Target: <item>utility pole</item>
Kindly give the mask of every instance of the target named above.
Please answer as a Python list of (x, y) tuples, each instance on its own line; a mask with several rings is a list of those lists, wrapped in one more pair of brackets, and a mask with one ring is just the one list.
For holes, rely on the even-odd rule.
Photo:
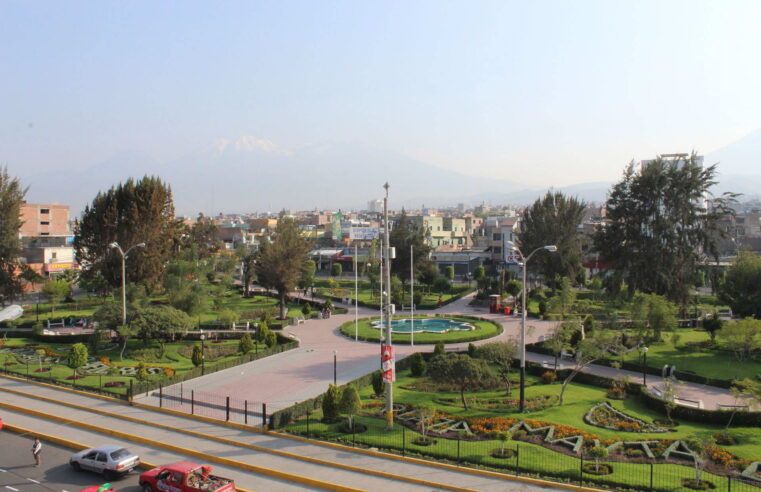
[(384, 255), (385, 259), (384, 268), (385, 269), (382, 273), (385, 277), (386, 290), (385, 295), (386, 300), (384, 314), (385, 318), (386, 336), (386, 344), (382, 354), (384, 377), (386, 384), (386, 415), (387, 430), (393, 430), (393, 381), (395, 378), (394, 356), (393, 355), (391, 323), (392, 313), (390, 271), (391, 254), (389, 228), (388, 209), (388, 193), (389, 185), (386, 181), (384, 185), (385, 192), (384, 203), (384, 238), (385, 236)]
[(412, 243), (410, 246), (410, 315), (410, 327), (411, 325), (410, 336), (411, 346), (414, 346), (414, 246)]

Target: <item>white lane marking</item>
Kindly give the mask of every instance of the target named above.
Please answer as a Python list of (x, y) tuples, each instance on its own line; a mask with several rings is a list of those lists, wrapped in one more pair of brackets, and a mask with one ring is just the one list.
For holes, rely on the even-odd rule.
[(0, 472), (6, 472), (6, 470), (4, 469), (0, 469)]
[(6, 485), (5, 488), (10, 490), (14, 492), (18, 492), (18, 489)]
[(28, 481), (38, 484), (40, 484), (40, 482), (34, 479), (28, 478), (27, 479)]

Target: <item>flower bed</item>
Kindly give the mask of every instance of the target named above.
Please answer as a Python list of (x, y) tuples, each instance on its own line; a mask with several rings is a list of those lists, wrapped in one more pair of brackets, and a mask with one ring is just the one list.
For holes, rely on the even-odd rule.
[(608, 429), (627, 432), (644, 433), (660, 433), (669, 432), (669, 429), (658, 427), (626, 414), (614, 408), (607, 402), (602, 402), (589, 410), (584, 417), (584, 421), (591, 425)]

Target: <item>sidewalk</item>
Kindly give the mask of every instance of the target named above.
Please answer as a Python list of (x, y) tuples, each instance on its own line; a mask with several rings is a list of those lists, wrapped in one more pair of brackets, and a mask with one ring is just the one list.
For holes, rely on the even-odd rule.
[[(338, 331), (341, 324), (355, 319), (354, 307), (338, 303), (333, 303), (350, 309), (347, 314), (333, 315), (328, 319), (311, 319), (299, 325), (284, 327), (283, 334), (295, 336), (300, 342), (299, 348), (188, 381), (182, 384), (184, 390), (212, 392), (220, 396), (230, 396), (251, 402), (266, 403), (269, 414), (323, 393), (333, 381), (335, 355), (336, 382), (343, 384), (380, 368), (380, 343), (356, 341), (345, 337)], [(419, 314), (459, 314), (477, 316), (499, 322), (505, 330), (495, 338), (473, 342), (475, 345), (511, 339), (519, 340), (521, 320), (519, 316), (488, 313), (485, 308), (469, 306), (473, 293), (435, 310), (420, 310)], [(676, 387), (680, 398), (702, 402), (703, 408), (716, 410), (719, 405), (737, 405), (736, 400), (729, 390), (693, 383), (684, 383)], [(526, 343), (538, 342), (553, 329), (557, 322), (528, 318), (526, 325)], [(607, 377), (628, 376), (635, 383), (642, 383), (642, 373), (592, 365), (582, 371)], [(433, 350), (433, 345), (395, 345), (397, 361), (415, 352)], [(527, 352), (527, 360), (540, 363), (544, 361), (552, 362), (551, 356)], [(649, 375), (648, 388), (660, 388), (663, 384), (662, 378)], [(359, 307), (359, 317), (378, 316), (378, 310)], [(468, 343), (447, 345), (454, 349), (467, 349)], [(145, 398), (143, 403), (158, 404), (157, 398)], [(312, 302), (311, 297), (303, 298)], [(294, 297), (302, 297), (294, 292)]]

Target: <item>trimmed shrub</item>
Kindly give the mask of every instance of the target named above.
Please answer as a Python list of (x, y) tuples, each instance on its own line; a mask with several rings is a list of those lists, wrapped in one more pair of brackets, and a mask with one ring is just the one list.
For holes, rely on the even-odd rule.
[(411, 375), (415, 377), (420, 377), (426, 374), (427, 364), (422, 354), (417, 352), (411, 356), (412, 359), (410, 368), (411, 370)]
[(342, 393), (341, 388), (336, 385), (330, 384), (328, 389), (323, 396), (321, 405), (323, 413), (323, 420), (327, 422), (333, 422), (337, 420), (339, 415), (339, 409)]
[(379, 396), (383, 394), (384, 384), (382, 371), (378, 370), (372, 373), (372, 385), (375, 396)]

